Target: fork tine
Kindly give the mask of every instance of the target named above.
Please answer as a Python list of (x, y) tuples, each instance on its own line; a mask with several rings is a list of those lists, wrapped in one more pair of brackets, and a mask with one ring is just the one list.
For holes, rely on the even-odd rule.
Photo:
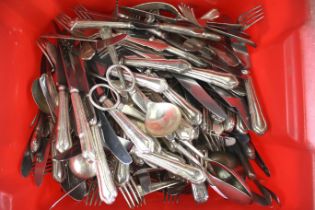
[(125, 187), (120, 187), (119, 189), (123, 196), (129, 207), (130, 208), (134, 208), (135, 206), (133, 199), (131, 197), (131, 195), (130, 195), (128, 190), (125, 191)]
[(137, 199), (138, 197), (141, 205), (143, 198), (140, 193), (133, 178), (131, 176), (130, 180), (131, 184), (133, 186)]
[(93, 206), (92, 205), (94, 199), (95, 193), (95, 186), (96, 188), (95, 183), (94, 181), (93, 184), (91, 191), (92, 189), (91, 193), (90, 202), (89, 201), (89, 206)]
[(243, 30), (245, 30), (249, 28), (253, 25), (255, 24), (264, 18), (264, 13), (259, 13), (261, 14), (258, 14), (247, 21), (244, 25), (245, 25)]
[(86, 7), (81, 4), (77, 4), (74, 8), (78, 11), (87, 11), (87, 9), (85, 8)]
[(64, 23), (63, 18), (59, 15), (55, 17), (55, 21), (61, 26), (69, 32), (69, 30), (68, 26)]
[(85, 206), (89, 206), (89, 205), (91, 198), (92, 194), (93, 186), (94, 183), (92, 182), (89, 186), (88, 194), (86, 198), (85, 204), (87, 205)]
[(79, 19), (85, 20), (89, 20), (90, 18), (85, 12), (80, 10), (76, 10), (76, 9), (75, 7), (74, 11), (76, 15), (77, 15)]
[(94, 206), (97, 206), (99, 204), (100, 198), (98, 193), (99, 189), (98, 191), (98, 186), (96, 186), (95, 189), (95, 195)]
[(197, 26), (201, 26), (200, 25), (195, 15), (193, 8), (183, 3), (182, 3), (179, 5), (179, 9), (185, 18), (190, 22)]
[(259, 6), (256, 6), (245, 12), (240, 15), (239, 14), (238, 21), (241, 22), (246, 19), (250, 16), (257, 11), (263, 10), (263, 9), (262, 5), (257, 5)]
[(65, 29), (69, 32), (71, 32), (71, 21), (72, 21), (70, 17), (66, 14), (64, 13), (62, 13), (58, 15), (55, 19), (58, 24), (59, 24)]
[(139, 205), (139, 201), (133, 188), (131, 184), (130, 183), (129, 181), (127, 184), (126, 182), (126, 190), (129, 191), (130, 194), (135, 202), (135, 206)]

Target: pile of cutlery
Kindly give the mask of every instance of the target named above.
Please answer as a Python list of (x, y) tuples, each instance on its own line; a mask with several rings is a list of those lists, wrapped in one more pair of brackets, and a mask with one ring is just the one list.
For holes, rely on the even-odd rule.
[(45, 174), (51, 172), (52, 176), (61, 186), (65, 194), (54, 203), (51, 208), (57, 205), (64, 197), (69, 196), (77, 201), (82, 201), (88, 206), (106, 204), (113, 204), (120, 192), (130, 209), (145, 204), (145, 195), (156, 192), (164, 192), (164, 200), (179, 202), (179, 195), (191, 194), (196, 203), (203, 203), (209, 199), (208, 187), (224, 198), (243, 204), (257, 203), (266, 206), (281, 202), (276, 194), (262, 184), (252, 166), (255, 163), (267, 177), (271, 176), (269, 170), (252, 142), (250, 135), (263, 135), (267, 130), (267, 124), (256, 94), (250, 72), (250, 61), (247, 46), (256, 46), (246, 32), (248, 28), (264, 18), (263, 6), (257, 6), (240, 15), (237, 20), (230, 19), (215, 8), (211, 9), (200, 18), (196, 18), (193, 8), (184, 4), (175, 6), (162, 2), (148, 2), (131, 7), (119, 6), (113, 16), (90, 10), (81, 5), (77, 5), (70, 16), (64, 13), (58, 15), (54, 21), (54, 32), (42, 35), (37, 43), (43, 54), (41, 61), (40, 77), (32, 82), (32, 96), (39, 109), (38, 113), (32, 123), (33, 131), (24, 153), (21, 170), (24, 177), (34, 174), (35, 183), (40, 186)]

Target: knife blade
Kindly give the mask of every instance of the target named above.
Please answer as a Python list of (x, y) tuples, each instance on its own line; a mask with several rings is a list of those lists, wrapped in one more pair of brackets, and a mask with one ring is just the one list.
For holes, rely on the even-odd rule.
[(105, 140), (105, 142), (108, 148), (112, 153), (121, 163), (126, 164), (128, 165), (132, 163), (132, 159), (128, 152), (120, 142), (114, 130), (110, 124), (105, 114), (101, 111), (97, 109), (96, 110), (96, 111), (98, 119), (101, 123), (102, 132)]
[(23, 155), (22, 161), (20, 169), (21, 173), (24, 176), (22, 177), (27, 177), (29, 174), (32, 168), (32, 164), (33, 162), (32, 157), (32, 153), (30, 147), (30, 145), (31, 139), (35, 130), (33, 130), (31, 136), (31, 138), (29, 140)]
[(230, 107), (234, 107), (237, 111), (242, 120), (247, 128), (250, 128), (249, 115), (244, 100), (243, 101), (241, 97), (234, 96), (227, 91), (226, 91), (223, 89), (216, 87), (212, 86), (212, 88)]
[(187, 78), (177, 75), (175, 75), (175, 77), (184, 88), (200, 103), (206, 108), (207, 108), (215, 119), (220, 122), (224, 121), (227, 117), (227, 115), (225, 112), (218, 104), (195, 80)]

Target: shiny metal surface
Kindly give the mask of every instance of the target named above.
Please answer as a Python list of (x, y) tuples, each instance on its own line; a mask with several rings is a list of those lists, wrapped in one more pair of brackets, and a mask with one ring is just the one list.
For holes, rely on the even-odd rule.
[(72, 173), (76, 176), (82, 179), (87, 179), (96, 176), (96, 167), (95, 162), (88, 162), (90, 161), (86, 159), (80, 154), (69, 159), (69, 167)]

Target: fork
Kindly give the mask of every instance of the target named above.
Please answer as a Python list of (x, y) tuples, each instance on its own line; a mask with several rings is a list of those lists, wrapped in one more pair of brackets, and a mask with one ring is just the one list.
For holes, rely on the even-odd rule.
[(144, 202), (143, 198), (132, 176), (130, 176), (129, 170), (129, 166), (127, 165), (122, 164), (118, 162), (115, 175), (116, 183), (118, 186), (119, 191), (120, 191), (123, 196), (129, 207), (130, 208), (141, 207)]
[(178, 185), (171, 186), (163, 190), (163, 197), (164, 202), (175, 202), (177, 205), (180, 201), (180, 196), (183, 192), (186, 186), (186, 184), (182, 182), (183, 183), (176, 184)]
[[(84, 20), (94, 20), (94, 19), (89, 13), (88, 15), (88, 10), (82, 5), (78, 4), (80, 5), (75, 6), (74, 9), (75, 14), (77, 15), (79, 19)], [(106, 46), (105, 48), (97, 50), (98, 56), (101, 58), (103, 58), (108, 51)], [(100, 35), (102, 38), (102, 34), (101, 30), (98, 34), (98, 38)]]
[(92, 17), (86, 12), (88, 12), (87, 7), (86, 9), (83, 5), (79, 4), (75, 6), (73, 10), (74, 10), (75, 14), (77, 15), (79, 19), (86, 20), (91, 20), (94, 18), (90, 18)]
[(196, 17), (194, 12), (193, 8), (183, 3), (181, 3), (178, 7), (183, 16), (190, 22), (197, 26), (201, 27), (201, 26)]
[[(44, 174), (48, 174), (48, 173), (52, 172), (52, 160), (50, 157), (47, 161), (45, 168), (45, 170)], [(35, 168), (36, 160), (33, 160), (32, 165), (32, 172), (34, 172)]]
[(50, 64), (52, 68), (52, 71), (55, 70), (57, 61), (55, 60), (55, 56), (52, 56), (49, 54), (53, 53), (57, 53), (55, 52), (51, 52), (52, 48), (48, 46), (52, 44), (45, 38), (41, 38), (37, 40), (37, 45), (45, 56), (48, 61)]
[[(99, 32), (85, 33), (87, 31), (77, 30), (79, 29), (73, 30), (73, 28), (74, 24), (72, 19), (71, 18), (71, 17), (64, 13), (62, 13), (57, 16), (56, 15), (55, 21), (67, 31), (73, 35), (78, 36), (83, 38), (94, 39), (98, 38), (100, 36)], [(80, 16), (83, 17), (82, 12), (80, 12)]]
[(238, 21), (239, 24), (243, 25), (243, 31), (249, 28), (264, 18), (264, 10), (262, 6), (263, 5), (259, 5), (243, 13), (239, 16), (237, 21)]
[(99, 193), (98, 186), (96, 178), (95, 180), (93, 180), (90, 184), (87, 196), (85, 201), (85, 205), (88, 206), (101, 206), (102, 202), (99, 196), (99, 195), (98, 191)]

